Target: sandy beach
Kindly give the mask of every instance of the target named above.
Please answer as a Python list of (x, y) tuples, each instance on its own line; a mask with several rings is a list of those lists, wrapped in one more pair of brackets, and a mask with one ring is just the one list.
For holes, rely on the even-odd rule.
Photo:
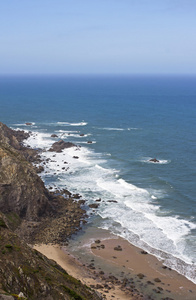
[(96, 289), (106, 299), (161, 299), (192, 300), (196, 299), (196, 285), (178, 273), (166, 267), (158, 260), (154, 256), (147, 254), (120, 237), (112, 236), (105, 231), (102, 239), (94, 239), (93, 243), (91, 237), (88, 244), (85, 239), (86, 260), (73, 256), (69, 248), (63, 247), (56, 245), (36, 245), (35, 248), (49, 258), (54, 260), (64, 268), (71, 275), (82, 281), (83, 283)]

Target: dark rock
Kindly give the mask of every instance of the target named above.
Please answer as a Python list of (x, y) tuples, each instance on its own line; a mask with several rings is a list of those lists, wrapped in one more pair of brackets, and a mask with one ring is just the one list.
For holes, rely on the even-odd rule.
[(152, 159), (149, 160), (149, 161), (157, 163), (158, 162), (160, 161), (155, 158)]
[[(100, 275), (104, 275), (104, 272), (102, 271), (99, 272)], [(107, 285), (108, 286), (103, 286), (105, 287), (109, 286)]]
[(90, 204), (89, 207), (92, 208), (98, 208), (99, 206), (99, 204), (97, 204), (93, 203), (95, 204)]
[(71, 197), (72, 194), (70, 194), (72, 193), (65, 189), (62, 189), (61, 194), (63, 195), (64, 194), (70, 197)]
[(40, 167), (36, 167), (36, 172), (39, 173), (43, 172), (44, 171), (44, 167), (42, 166), (38, 166)]
[(137, 274), (137, 275), (139, 279), (142, 279), (146, 276), (144, 274), (141, 273)]
[(118, 201), (114, 200), (109, 200), (106, 202), (114, 203), (118, 203)]
[(95, 240), (95, 244), (96, 243), (98, 244), (102, 242), (99, 240)]
[(32, 123), (28, 122), (24, 124), (28, 126), (32, 125)]
[(81, 205), (84, 205), (86, 201), (87, 200), (80, 200), (77, 202)]
[(63, 151), (61, 150), (68, 148), (75, 147), (75, 145), (74, 144), (70, 142), (66, 142), (62, 140), (59, 141), (54, 143), (50, 149), (48, 150), (52, 152), (55, 152), (59, 153)]
[(142, 249), (141, 254), (147, 255), (145, 254), (148, 254), (148, 252), (147, 252), (143, 250)]
[(119, 245), (115, 247), (114, 246), (114, 250), (118, 251), (122, 251), (122, 247)]
[(155, 278), (154, 281), (156, 282), (160, 282), (162, 281), (158, 278)]
[(85, 136), (83, 135), (85, 134), (80, 134), (81, 137)]
[(94, 201), (98, 202), (101, 202), (101, 198), (97, 199)]
[(59, 137), (55, 134), (52, 134), (51, 137), (53, 138), (57, 138)]
[(77, 156), (73, 156), (74, 159), (79, 159), (79, 157)]
[(98, 284), (96, 286), (97, 289), (102, 289), (104, 287), (102, 285)]
[(167, 269), (167, 266), (162, 266), (163, 269)]
[(91, 144), (92, 144), (92, 141), (89, 141), (86, 143)]
[(152, 285), (154, 285), (154, 283), (150, 281), (147, 281), (147, 284)]
[(78, 194), (74, 194), (71, 196), (75, 199), (80, 199), (82, 196), (77, 193)]

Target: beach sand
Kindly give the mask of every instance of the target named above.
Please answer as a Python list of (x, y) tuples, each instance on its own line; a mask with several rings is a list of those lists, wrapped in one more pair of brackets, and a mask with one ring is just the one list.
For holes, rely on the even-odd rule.
[[(96, 229), (93, 234), (95, 238), (92, 242), (92, 236), (88, 236), (89, 241), (85, 240), (84, 244), (81, 243), (81, 253), (85, 248), (86, 253), (85, 256), (77, 258), (70, 253), (70, 247), (61, 247), (57, 245), (36, 245), (35, 248), (49, 258), (53, 259), (67, 271), (71, 275), (82, 281), (83, 283), (96, 289), (107, 299), (117, 299), (121, 300), (128, 299), (165, 299), (188, 300), (192, 300), (196, 299), (196, 285), (181, 275), (174, 271), (164, 267), (162, 263), (152, 255), (147, 254), (143, 254), (142, 250), (132, 245), (127, 241), (122, 238), (112, 235), (108, 232), (103, 230), (96, 236)], [(95, 239), (98, 235), (99, 240)], [(115, 247), (120, 250), (114, 250)], [(102, 233), (103, 238), (100, 238)], [(80, 253), (80, 248), (77, 252)]]
[[(105, 284), (105, 281), (100, 278), (97, 278), (88, 267), (86, 267), (79, 261), (76, 258), (66, 251), (66, 249), (58, 245), (48, 245), (42, 244), (40, 245), (35, 245), (34, 248), (43, 254), (50, 259), (54, 260), (72, 276), (88, 286), (96, 286), (97, 284), (101, 285)], [(116, 287), (111, 290), (107, 291), (103, 289), (97, 289), (98, 292), (106, 299), (115, 299), (119, 300), (134, 299), (138, 299), (133, 297), (131, 297), (127, 298), (127, 294), (121, 290), (119, 286), (114, 286)]]

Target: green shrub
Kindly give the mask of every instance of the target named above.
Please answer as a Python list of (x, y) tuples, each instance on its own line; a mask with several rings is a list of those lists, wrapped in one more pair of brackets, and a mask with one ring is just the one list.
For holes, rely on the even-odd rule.
[(0, 219), (0, 227), (7, 228), (7, 227), (3, 219)]
[(79, 295), (74, 291), (67, 287), (63, 285), (62, 284), (63, 289), (71, 296), (74, 298), (72, 299), (79, 300), (84, 300), (83, 297), (82, 297)]
[(13, 248), (13, 246), (9, 244), (8, 244), (4, 246), (6, 247), (5, 248), (12, 250)]

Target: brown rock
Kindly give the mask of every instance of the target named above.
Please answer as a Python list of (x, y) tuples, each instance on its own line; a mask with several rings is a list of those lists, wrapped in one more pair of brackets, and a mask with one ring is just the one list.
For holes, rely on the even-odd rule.
[(98, 208), (99, 206), (99, 204), (97, 204), (93, 203), (95, 204), (90, 204), (89, 207), (92, 208)]
[(140, 273), (136, 275), (140, 278), (138, 279), (142, 279), (146, 276), (144, 274)]
[(157, 163), (160, 161), (155, 158), (152, 159), (149, 160), (149, 161)]
[(61, 150), (68, 148), (75, 147), (75, 145), (74, 144), (70, 142), (66, 142), (62, 140), (59, 141), (54, 143), (50, 149), (48, 150), (52, 152), (55, 152), (59, 153), (63, 151)]
[(118, 201), (114, 200), (109, 200), (106, 202), (114, 203), (118, 203)]
[(98, 244), (102, 242), (99, 240), (95, 240), (95, 244), (96, 243)]
[(156, 282), (160, 282), (162, 281), (158, 278), (155, 278), (154, 281)]
[(52, 138), (56, 138), (59, 137), (55, 134), (52, 134), (51, 136)]
[(147, 252), (143, 250), (142, 249), (141, 254), (147, 255), (145, 254), (148, 254), (148, 252)]
[(114, 250), (118, 251), (122, 251), (122, 247), (119, 245), (115, 247), (114, 246)]

